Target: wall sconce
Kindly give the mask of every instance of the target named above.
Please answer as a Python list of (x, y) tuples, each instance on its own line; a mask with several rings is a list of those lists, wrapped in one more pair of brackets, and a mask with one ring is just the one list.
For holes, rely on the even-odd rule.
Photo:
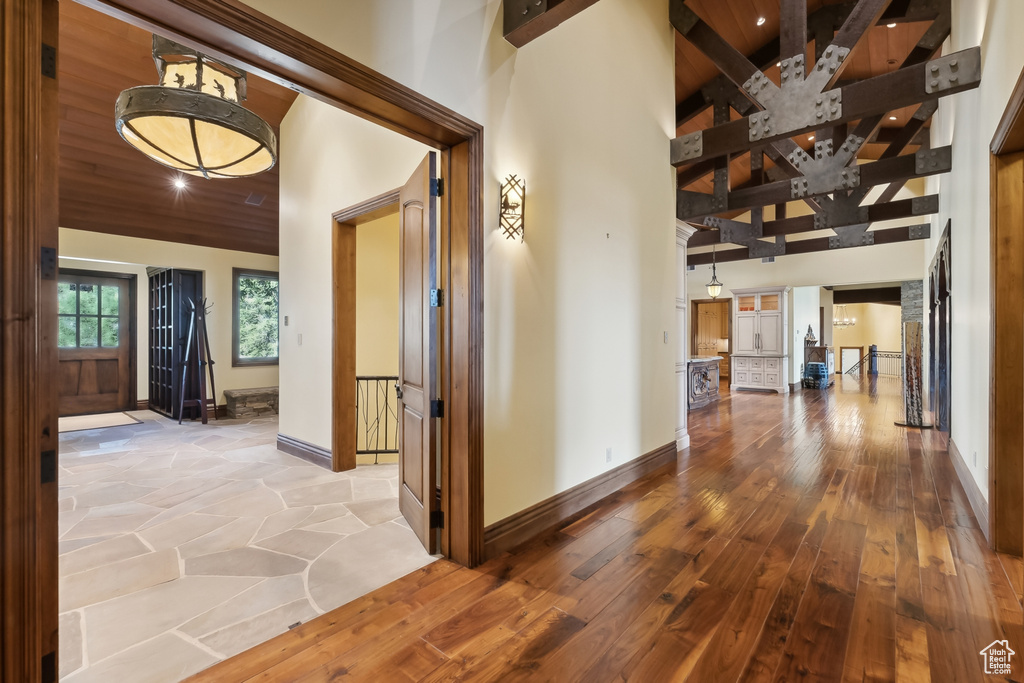
[(525, 239), (524, 228), (525, 179), (520, 179), (514, 174), (510, 174), (501, 185), (501, 196), (500, 225), (507, 239), (519, 238), (522, 243)]

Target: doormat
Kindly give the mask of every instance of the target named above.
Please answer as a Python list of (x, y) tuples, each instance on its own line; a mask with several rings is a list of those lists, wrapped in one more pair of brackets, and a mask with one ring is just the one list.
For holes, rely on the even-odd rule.
[(113, 413), (60, 417), (58, 421), (58, 432), (63, 433), (135, 424), (142, 422), (122, 412)]

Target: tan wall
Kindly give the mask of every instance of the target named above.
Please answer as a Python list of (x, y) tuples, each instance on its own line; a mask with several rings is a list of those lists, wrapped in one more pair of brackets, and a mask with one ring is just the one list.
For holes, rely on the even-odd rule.
[(357, 250), (356, 266), (357, 276), (356, 293), (357, 297), (356, 318), (356, 375), (398, 375), (399, 357), (399, 251), (398, 232), (399, 216), (395, 214), (356, 227)]
[(242, 267), (271, 271), (278, 271), (278, 258), (273, 256), (104, 234), (61, 228), (59, 234), (60, 267), (136, 274), (138, 372), (137, 377), (137, 399), (148, 399), (148, 322), (149, 318), (147, 266), (183, 268), (204, 271), (204, 293), (212, 307), (207, 319), (211, 353), (214, 360), (218, 404), (224, 404), (223, 391), (229, 389), (274, 386), (278, 385), (278, 366), (241, 367), (235, 368), (231, 366), (233, 267)]
[(902, 352), (901, 319), (901, 308), (897, 305), (871, 304), (845, 305), (849, 318), (856, 318), (856, 325), (845, 329), (833, 328), (833, 342), (835, 347), (846, 346), (863, 346), (866, 354), (868, 346), (877, 345), (879, 351)]

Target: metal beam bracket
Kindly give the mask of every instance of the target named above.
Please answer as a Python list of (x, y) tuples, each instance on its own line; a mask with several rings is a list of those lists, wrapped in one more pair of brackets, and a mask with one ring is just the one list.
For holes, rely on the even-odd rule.
[(915, 154), (915, 171), (917, 175), (924, 175), (947, 171), (951, 169), (952, 161), (952, 150), (950, 146), (933, 149), (924, 149), (918, 150)]
[(681, 140), (678, 146), (680, 160), (685, 162), (691, 159), (698, 158), (703, 155), (703, 130), (698, 132), (684, 135), (676, 139)]
[(930, 239), (930, 224), (922, 224), (918, 225), (910, 226), (908, 230), (909, 238), (912, 240)]
[(925, 76), (925, 91), (930, 94), (938, 94), (960, 86), (965, 83), (977, 82), (981, 76), (981, 58), (979, 50), (969, 50), (929, 61)]
[(747, 244), (750, 258), (765, 258), (785, 255), (786, 251), (786, 245), (785, 236), (776, 236), (775, 240), (770, 242), (760, 239), (752, 239)]
[(853, 197), (839, 194), (831, 200), (823, 203), (821, 212), (814, 216), (815, 230), (841, 228), (845, 226), (854, 226), (862, 224), (869, 224), (869, 207), (859, 205), (861, 198), (855, 194)]
[(547, 12), (548, 8), (548, 0), (504, 0), (503, 29), (505, 36)]
[(685, 0), (671, 0), (669, 9), (670, 17), (670, 22), (680, 34), (685, 35), (700, 21), (700, 17), (692, 10), (684, 4)]
[(822, 56), (816, 63), (815, 70), (820, 73), (825, 73), (830, 76), (836, 73), (840, 65), (844, 62), (850, 53), (850, 49), (833, 45), (829, 45), (825, 50)]
[(836, 230), (837, 236), (829, 238), (829, 249), (838, 249), (874, 245), (874, 237), (873, 233), (867, 231), (868, 225), (864, 224)]
[(911, 201), (912, 212), (914, 216), (930, 215), (938, 213), (939, 207), (938, 195), (926, 195), (928, 196), (914, 197)]

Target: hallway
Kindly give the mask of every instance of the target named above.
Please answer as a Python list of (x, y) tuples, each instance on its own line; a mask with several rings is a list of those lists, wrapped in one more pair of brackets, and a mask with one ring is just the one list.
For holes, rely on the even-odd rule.
[[(680, 455), (677, 472), (661, 472), (610, 499), (561, 531), (470, 571), (441, 560), (194, 677), (191, 681), (326, 681), (345, 674), (355, 680), (711, 681), (986, 681), (980, 650), (999, 638), (1022, 650), (1020, 562), (1002, 561), (988, 549), (936, 433), (897, 428), (898, 382), (882, 379), (875, 390), (845, 376), (834, 390), (781, 396), (747, 393), (725, 394), (721, 403), (691, 414), (692, 449)], [(997, 680), (1020, 681), (1024, 666), (1014, 657), (1012, 675)], [(1013, 588), (1006, 571), (1017, 573)]]

